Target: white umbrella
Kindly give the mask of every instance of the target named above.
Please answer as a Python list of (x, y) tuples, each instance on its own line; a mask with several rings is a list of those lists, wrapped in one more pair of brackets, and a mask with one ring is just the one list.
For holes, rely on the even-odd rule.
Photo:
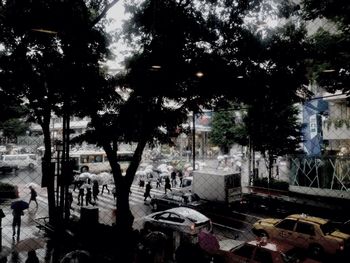
[(163, 170), (167, 170), (167, 164), (161, 164), (156, 168), (161, 171)]
[(78, 175), (78, 179), (84, 179), (82, 180), (86, 179), (90, 179), (90, 176), (91, 174), (87, 172), (84, 172)]
[(193, 165), (189, 163), (186, 163), (186, 165), (185, 163), (183, 167), (186, 171), (187, 168), (192, 166)]
[(92, 181), (97, 181), (98, 183), (102, 183), (103, 180), (101, 176), (96, 174), (92, 174), (91, 173), (90, 178)]
[(103, 182), (103, 184), (107, 184), (111, 182), (112, 182), (113, 178), (112, 174), (111, 174), (107, 172), (101, 172), (99, 175), (101, 178)]
[(110, 173), (106, 172), (102, 172), (98, 174), (98, 175), (102, 177), (108, 176), (112, 175)]
[(147, 174), (153, 173), (153, 169), (146, 169), (143, 171)]
[(88, 188), (92, 188), (91, 184), (85, 183), (79, 188), (82, 188), (87, 189)]
[(153, 165), (147, 165), (145, 168), (145, 170), (153, 170), (154, 166), (153, 168)]
[(169, 175), (169, 173), (165, 172), (167, 173), (162, 173), (158, 176), (163, 177), (168, 177)]
[(136, 172), (135, 175), (138, 176), (145, 176), (148, 174), (144, 171), (140, 170)]

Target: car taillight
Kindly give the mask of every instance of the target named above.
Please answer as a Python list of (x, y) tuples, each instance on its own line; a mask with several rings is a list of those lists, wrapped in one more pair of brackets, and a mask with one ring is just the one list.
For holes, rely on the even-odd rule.
[(339, 248), (340, 251), (343, 251), (344, 249), (344, 245), (342, 243)]

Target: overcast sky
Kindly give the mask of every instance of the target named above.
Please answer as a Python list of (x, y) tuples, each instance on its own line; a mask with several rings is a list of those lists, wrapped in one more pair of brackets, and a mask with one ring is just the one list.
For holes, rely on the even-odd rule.
[[(107, 31), (108, 32), (112, 32), (116, 30), (120, 30), (122, 26), (122, 21), (127, 18), (126, 17), (124, 13), (124, 9), (123, 5), (124, 1), (121, 0), (111, 8), (108, 12), (106, 18), (113, 21), (111, 24), (106, 27)], [(115, 60), (108, 61), (107, 65), (109, 66), (111, 71), (115, 72), (117, 70), (121, 68), (120, 62), (123, 60), (123, 54), (120, 53), (126, 49), (126, 47), (119, 43), (114, 43), (112, 46), (113, 51), (116, 56)]]

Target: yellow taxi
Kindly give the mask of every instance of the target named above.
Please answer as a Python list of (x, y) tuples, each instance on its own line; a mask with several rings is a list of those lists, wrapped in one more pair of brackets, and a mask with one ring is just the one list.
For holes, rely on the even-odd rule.
[(307, 214), (294, 214), (282, 219), (274, 219), (270, 218), (266, 219), (262, 219), (253, 224), (253, 233), (258, 236), (264, 236), (290, 244), (296, 247), (307, 249), (314, 255), (321, 255), (324, 253), (331, 254), (342, 253), (349, 250), (350, 242), (350, 235), (342, 232), (335, 228), (331, 221), (326, 219), (305, 215)]
[(296, 248), (288, 244), (285, 244), (273, 241), (268, 241), (265, 237), (258, 240), (254, 240), (246, 242), (242, 242), (241, 244), (237, 245), (230, 249), (227, 249), (227, 244), (224, 250), (222, 247), (220, 242), (220, 249), (218, 253), (221, 257), (221, 262), (228, 263), (285, 263), (320, 263), (314, 259), (308, 258), (305, 252), (299, 248)]

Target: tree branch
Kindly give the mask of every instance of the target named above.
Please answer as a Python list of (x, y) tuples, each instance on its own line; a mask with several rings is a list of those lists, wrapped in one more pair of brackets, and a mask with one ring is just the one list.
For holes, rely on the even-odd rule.
[(95, 26), (106, 14), (109, 10), (111, 8), (120, 0), (113, 0), (111, 3), (106, 5), (104, 9), (101, 13), (101, 14), (96, 17), (92, 22), (90, 26), (91, 28)]

